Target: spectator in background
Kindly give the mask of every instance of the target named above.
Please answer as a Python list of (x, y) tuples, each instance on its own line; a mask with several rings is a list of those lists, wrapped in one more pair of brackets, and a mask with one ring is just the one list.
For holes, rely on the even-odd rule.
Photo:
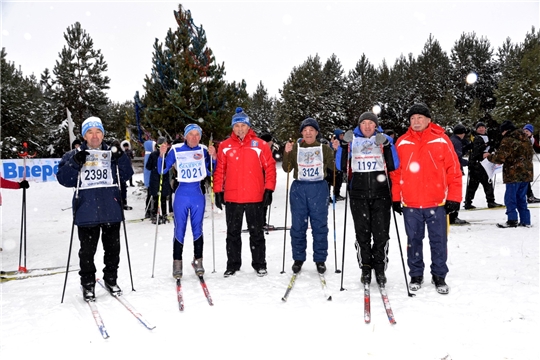
[[(462, 177), (464, 173), (463, 167), (468, 166), (468, 160), (463, 158), (463, 154), (472, 146), (472, 143), (468, 141), (465, 137), (467, 130), (464, 125), (460, 123), (455, 126), (453, 130), (453, 134), (450, 138), (457, 156), (459, 160)], [(455, 225), (465, 225), (470, 223), (466, 221), (458, 218), (459, 211), (457, 211), (449, 214), (449, 220), (450, 224)]]
[[(344, 140), (344, 136), (345, 132), (339, 128), (334, 131), (334, 139), (337, 139), (339, 142), (339, 148), (335, 152), (335, 168), (336, 170), (334, 175), (335, 177), (334, 194), (336, 201), (341, 201), (346, 199), (340, 195), (340, 191), (344, 178), (344, 174), (347, 170), (347, 162), (348, 158), (347, 156), (349, 147), (349, 143)], [(334, 201), (331, 197), (330, 202)]]
[[(167, 143), (166, 137), (159, 137), (156, 144), (156, 150), (151, 153), (146, 164), (146, 169), (150, 171), (150, 175), (149, 192), (152, 197), (151, 220), (153, 224), (164, 224), (169, 222), (167, 215), (168, 213), (167, 198), (170, 194), (172, 190), (170, 185), (168, 172), (160, 175), (158, 169), (158, 159), (160, 156), (160, 146)], [(161, 206), (160, 215), (158, 219), (158, 207)]]
[(482, 122), (478, 122), (476, 125), (476, 136), (474, 137), (472, 153), (469, 158), (469, 162), (468, 166), (469, 170), (468, 175), (468, 181), (465, 198), (464, 207), (466, 210), (475, 209), (477, 206), (472, 205), (478, 185), (482, 184), (485, 194), (488, 208), (494, 208), (504, 206), (495, 202), (494, 187), (486, 171), (481, 163), (494, 149), (491, 141), (486, 133), (486, 125)]
[(79, 139), (75, 139), (72, 143), (71, 149), (78, 149), (81, 145), (82, 144), (80, 140)]
[[(263, 228), (266, 230), (274, 228), (274, 226), (268, 223), (269, 219), (268, 217), (269, 213), (268, 212), (269, 206), (265, 206), (263, 209), (264, 223)], [(273, 155), (273, 138), (272, 134), (268, 133), (266, 133), (262, 135), (261, 134), (260, 139), (264, 140), (268, 145)]]
[(533, 179), (533, 165), (532, 160), (533, 154), (533, 150), (528, 137), (522, 129), (517, 129), (510, 120), (505, 120), (500, 127), (502, 138), (501, 142), (497, 151), (487, 157), (488, 161), (498, 164), (503, 164), (503, 181), (506, 185), (505, 196), (505, 200), (507, 220), (505, 224), (496, 224), (500, 228), (514, 228), (518, 226), (531, 227), (531, 221), (530, 212), (527, 206), (527, 189), (528, 185)]
[(145, 218), (151, 218), (152, 198), (150, 191), (150, 179), (151, 171), (146, 168), (147, 163), (151, 153), (154, 151), (155, 142), (149, 138), (144, 142), (144, 148), (145, 152), (144, 154), (143, 171), (143, 175), (144, 185), (146, 189), (147, 193), (145, 204)]
[[(131, 164), (134, 159), (134, 154), (131, 148), (131, 144), (126, 140), (123, 141), (123, 145), (124, 153), (126, 154), (130, 161)], [(134, 187), (132, 176), (129, 180), (129, 185), (130, 187)]]
[[(533, 135), (534, 129), (533, 125), (529, 124), (526, 124), (523, 129), (524, 132), (528, 137), (531, 142), (533, 149), (535, 153), (539, 153), (540, 151), (540, 146), (537, 139), (535, 139)], [(540, 203), (540, 199), (535, 197), (533, 192), (531, 183), (529, 183), (527, 193), (527, 199), (528, 203)]]

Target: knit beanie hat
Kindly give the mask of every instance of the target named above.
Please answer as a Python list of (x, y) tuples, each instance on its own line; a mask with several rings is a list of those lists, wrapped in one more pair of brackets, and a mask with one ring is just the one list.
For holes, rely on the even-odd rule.
[(457, 135), (461, 134), (465, 134), (467, 131), (465, 127), (465, 126), (460, 123), (455, 126), (453, 130), (453, 133)]
[(338, 130), (337, 128), (334, 132), (335, 137), (338, 138), (342, 133), (343, 135), (344, 131), (338, 128)]
[(300, 134), (306, 126), (310, 126), (314, 128), (318, 133), (320, 130), (318, 123), (315, 119), (311, 118), (305, 118), (307, 119), (303, 120), (300, 126)]
[(74, 149), (75, 149), (75, 145), (82, 145), (82, 143), (79, 139), (75, 139), (72, 143), (71, 148)]
[(500, 126), (500, 131), (501, 133), (505, 131), (512, 131), (516, 129), (516, 128), (512, 122), (513, 121), (507, 120), (505, 120)]
[(429, 109), (426, 104), (420, 103), (415, 103), (409, 110), (407, 114), (407, 118), (409, 121), (412, 115), (419, 114), (431, 119), (431, 114)]
[(231, 126), (233, 126), (237, 123), (244, 123), (251, 127), (251, 126), (248, 115), (243, 111), (243, 108), (237, 106), (235, 115), (233, 115), (232, 120)]
[(372, 112), (365, 112), (361, 114), (358, 121), (358, 126), (364, 120), (370, 120), (374, 122), (377, 127), (379, 124), (377, 115)]
[(273, 137), (272, 134), (268, 133), (267, 133), (260, 135), (260, 139), (262, 139), (264, 141), (268, 142), (272, 141)]
[(486, 124), (485, 123), (480, 121), (480, 122), (477, 123), (475, 129), (475, 130), (479, 128), (480, 127), (486, 127)]
[(185, 127), (184, 132), (184, 138), (186, 138), (187, 134), (193, 130), (197, 130), (199, 132), (199, 136), (203, 137), (202, 136), (202, 130), (200, 126), (196, 124), (189, 124)]
[(106, 133), (105, 132), (101, 119), (97, 117), (89, 117), (82, 123), (81, 132), (82, 136), (84, 137), (87, 131), (91, 128), (95, 127), (99, 129), (104, 134)]
[(532, 124), (526, 124), (523, 128), (524, 130), (528, 130), (529, 132), (534, 133), (534, 128)]

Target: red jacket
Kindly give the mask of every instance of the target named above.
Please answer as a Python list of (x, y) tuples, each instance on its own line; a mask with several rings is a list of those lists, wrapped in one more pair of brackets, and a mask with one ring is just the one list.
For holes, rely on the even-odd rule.
[(444, 134), (443, 128), (431, 122), (423, 132), (417, 132), (410, 129), (396, 141), (396, 148), (400, 162), (399, 168), (390, 173), (392, 184), (392, 201), (401, 201), (405, 206), (415, 208), (426, 208), (440, 206), (444, 204), (446, 200), (461, 202), (462, 198), (462, 174), (459, 161), (449, 137)]
[(233, 132), (230, 137), (222, 142), (219, 147), (217, 154), (217, 165), (214, 173), (213, 186), (214, 192), (224, 192), (224, 198), (226, 202), (243, 203), (251, 203), (262, 202), (265, 189), (274, 191), (276, 184), (276, 164), (269, 146), (262, 140), (250, 129), (242, 142)]
[[(0, 188), (15, 189), (20, 189), (20, 184), (17, 182), (12, 181), (5, 179), (4, 178), (0, 176)], [(2, 198), (0, 193), (0, 205), (2, 205)]]

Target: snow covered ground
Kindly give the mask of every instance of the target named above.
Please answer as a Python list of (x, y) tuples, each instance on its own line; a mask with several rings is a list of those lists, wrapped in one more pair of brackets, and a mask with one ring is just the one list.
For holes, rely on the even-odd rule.
[[(336, 205), (334, 230), (332, 207), (329, 216), (329, 249), (327, 281), (333, 300), (325, 301), (313, 262), (306, 262), (287, 303), (281, 301), (291, 275), (290, 243), (287, 234), (284, 266), (286, 273), (282, 275), (284, 231), (270, 232), (266, 237), (269, 276), (259, 279), (251, 268), (247, 234), (243, 235), (243, 268), (235, 277), (225, 279), (225, 212), (214, 212), (214, 237), (212, 233), (212, 217), (208, 207), (205, 222), (205, 278), (215, 305), (209, 306), (194, 274), (185, 266), (183, 280), (185, 311), (179, 312), (172, 275), (172, 224), (159, 225), (154, 273), (152, 278), (156, 226), (148, 222), (126, 222), (134, 290), (131, 286), (124, 236), (119, 281), (126, 298), (156, 328), (150, 332), (101, 287), (97, 287), (97, 304), (111, 338), (105, 340), (101, 337), (88, 306), (82, 299), (77, 271), (69, 272), (64, 302), (61, 302), (65, 273), (2, 283), (0, 353), (1, 359), (36, 359), (44, 356), (58, 359), (78, 359), (151, 358), (166, 359), (192, 357), (199, 359), (431, 359), (539, 359), (539, 230), (539, 207), (531, 207), (533, 228), (498, 229), (494, 223), (506, 221), (504, 208), (475, 211), (460, 211), (460, 217), (473, 222), (471, 226), (451, 227), (448, 250), (450, 272), (446, 279), (452, 290), (448, 296), (437, 294), (427, 272), (424, 287), (413, 297), (407, 296), (396, 230), (392, 219), (387, 289), (397, 324), (390, 326), (376, 286), (372, 285), (372, 322), (367, 326), (363, 319), (363, 291), (359, 281), (360, 273), (354, 250), (354, 231), (351, 214), (347, 211), (344, 269), (342, 265), (345, 208), (343, 200)], [(27, 269), (66, 266), (72, 221), (70, 208), (72, 192), (56, 183), (32, 183), (27, 195)], [(22, 191), (3, 190), (1, 270), (18, 269)], [(284, 226), (287, 177), (278, 163), (278, 184), (272, 205), (270, 224)], [(129, 202), (135, 209), (126, 212), (126, 219), (142, 218), (144, 212), (144, 195), (136, 188), (129, 188)], [(495, 189), (497, 202), (505, 200), (502, 176), (498, 175)], [(71, 257), (71, 268), (78, 269), (78, 241), (75, 235)], [(406, 236), (402, 218), (397, 216), (398, 230), (405, 257)], [(486, 207), (485, 197), (480, 186), (474, 202), (477, 207)], [(192, 242), (187, 240), (184, 255), (188, 260), (193, 252)], [(101, 277), (102, 257), (101, 248), (95, 260)], [(335, 273), (337, 256), (337, 269), (343, 269), (343, 291), (341, 291), (342, 274)], [(540, 181), (533, 188), (536, 196), (540, 196)], [(540, 174), (540, 165), (535, 157), (535, 174)], [(429, 250), (426, 242), (427, 266), (429, 270)], [(142, 174), (135, 174), (135, 180), (142, 180)], [(308, 260), (312, 256), (309, 243)]]

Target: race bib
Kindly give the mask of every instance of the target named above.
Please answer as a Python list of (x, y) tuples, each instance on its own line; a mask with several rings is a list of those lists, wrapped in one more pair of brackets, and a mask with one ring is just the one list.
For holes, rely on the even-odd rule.
[(86, 161), (81, 170), (81, 178), (80, 189), (86, 189), (106, 187), (116, 186), (113, 181), (111, 162), (112, 156), (111, 151), (93, 150), (85, 150), (89, 152), (86, 158)]
[(305, 148), (298, 147), (298, 153), (297, 157), (298, 169), (298, 180), (305, 181), (318, 181), (324, 179), (323, 156), (322, 150), (322, 146)]
[(379, 145), (375, 144), (375, 135), (370, 138), (356, 137), (352, 143), (352, 155), (351, 166), (353, 172), (367, 172), (380, 171), (384, 170), (384, 161), (383, 154)]
[(184, 182), (188, 183), (195, 182), (199, 182), (204, 179), (205, 179), (207, 175), (205, 162), (203, 148), (198, 150), (186, 151), (175, 151), (177, 170), (178, 175), (177, 180), (180, 182)]

